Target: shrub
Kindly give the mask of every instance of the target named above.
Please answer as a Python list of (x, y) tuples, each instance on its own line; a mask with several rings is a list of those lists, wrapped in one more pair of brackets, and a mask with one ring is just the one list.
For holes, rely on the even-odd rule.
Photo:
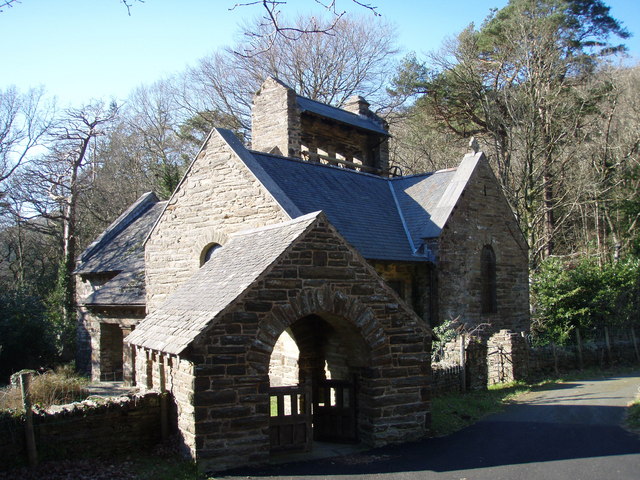
[(637, 320), (639, 311), (638, 300), (640, 293), (640, 262), (636, 259), (606, 264), (600, 267), (594, 259), (585, 258), (575, 261), (568, 262), (555, 258), (544, 261), (534, 276), (531, 290), (532, 296), (533, 318), (532, 328), (542, 339), (562, 344), (567, 343), (574, 329), (579, 328), (586, 331), (607, 325), (612, 326), (630, 325)]
[(0, 385), (8, 382), (9, 377), (12, 373), (25, 368), (36, 369), (51, 364), (55, 356), (54, 337), (46, 316), (46, 307), (41, 299), (23, 290), (7, 291), (0, 293)]

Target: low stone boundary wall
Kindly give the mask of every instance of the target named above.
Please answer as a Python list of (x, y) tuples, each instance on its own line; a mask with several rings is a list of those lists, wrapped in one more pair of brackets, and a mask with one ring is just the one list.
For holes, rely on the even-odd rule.
[(463, 366), (458, 365), (461, 360), (461, 342), (464, 342), (464, 363), (466, 382), (466, 389), (484, 388), (488, 385), (518, 380), (533, 379), (553, 374), (594, 367), (602, 368), (614, 365), (627, 365), (640, 364), (638, 344), (629, 339), (614, 339), (608, 342), (586, 342), (579, 345), (557, 346), (533, 346), (520, 334), (506, 330), (502, 330), (487, 338), (459, 336), (445, 345), (443, 354), (444, 362), (432, 364), (433, 376), (432, 391), (436, 394), (460, 392), (461, 388)]
[[(86, 456), (105, 456), (143, 450), (151, 447), (161, 441), (160, 407), (160, 396), (156, 392), (143, 395), (134, 395), (119, 397), (89, 399), (81, 402), (41, 409), (34, 407), (33, 418), (36, 446), (39, 460), (75, 458)], [(0, 470), (27, 463), (27, 455), (25, 437), (25, 415), (8, 412), (0, 412)]]

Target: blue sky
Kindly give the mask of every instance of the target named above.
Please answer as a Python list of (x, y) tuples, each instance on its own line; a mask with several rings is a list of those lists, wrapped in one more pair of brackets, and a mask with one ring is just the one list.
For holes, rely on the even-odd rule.
[[(22, 90), (42, 85), (50, 96), (56, 95), (61, 106), (77, 106), (97, 98), (122, 100), (137, 86), (178, 72), (219, 47), (233, 43), (238, 24), (262, 12), (259, 7), (244, 7), (229, 11), (235, 0), (148, 0), (133, 5), (130, 17), (119, 0), (23, 0), (0, 14), (0, 90), (14, 84)], [(446, 37), (453, 36), (471, 22), (480, 23), (493, 7), (502, 8), (508, 0), (368, 0), (377, 6), (383, 18), (396, 25), (399, 34), (398, 44), (405, 51), (424, 52), (438, 48)], [(640, 0), (608, 0), (612, 15), (621, 21), (634, 36), (626, 42), (635, 63), (640, 59)], [(313, 4), (313, 0), (289, 0), (288, 11), (294, 13)], [(367, 16), (367, 11), (352, 4), (351, 0), (338, 0), (338, 6)]]

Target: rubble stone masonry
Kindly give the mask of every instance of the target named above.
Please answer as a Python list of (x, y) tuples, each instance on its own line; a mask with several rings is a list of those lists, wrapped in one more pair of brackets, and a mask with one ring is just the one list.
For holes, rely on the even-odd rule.
[(206, 247), (212, 243), (224, 244), (227, 235), (235, 231), (267, 225), (290, 219), (268, 192), (241, 161), (220, 135), (214, 130), (203, 150), (191, 166), (185, 178), (176, 190), (145, 245), (147, 312), (153, 312), (171, 292), (193, 274), (201, 265), (201, 256)]
[[(516, 332), (529, 330), (529, 290), (527, 245), (513, 218), (513, 214), (487, 163), (483, 161), (479, 163), (442, 233), (438, 249), (438, 284), (440, 312), (440, 322), (450, 319), (457, 319), (471, 328), (483, 323), (491, 324), (483, 330), (482, 335), (487, 336), (502, 329), (509, 329)], [(485, 245), (491, 245), (496, 257), (497, 313), (482, 313), (481, 302), (482, 283), (481, 272), (481, 252)]]

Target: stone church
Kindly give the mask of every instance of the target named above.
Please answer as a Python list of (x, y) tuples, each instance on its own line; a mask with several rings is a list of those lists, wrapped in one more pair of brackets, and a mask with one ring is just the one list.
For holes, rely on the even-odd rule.
[(388, 124), (372, 112), (364, 99), (356, 96), (343, 110), (305, 98), (275, 79), (268, 79), (254, 97), (252, 116), (252, 150), (248, 149), (229, 131), (214, 128), (169, 200), (161, 203), (153, 193), (144, 194), (85, 250), (78, 260), (78, 365), (99, 380), (124, 380), (141, 388), (167, 391), (174, 404), (177, 434), (185, 452), (208, 471), (265, 461), (278, 452), (313, 449), (313, 440), (362, 443), (377, 446), (425, 437), (430, 425), (430, 371), (431, 327), (449, 318), (471, 325), (488, 323), (491, 333), (505, 328), (519, 333), (529, 328), (527, 247), (515, 219), (482, 152), (467, 154), (457, 168), (401, 177), (389, 165)]

